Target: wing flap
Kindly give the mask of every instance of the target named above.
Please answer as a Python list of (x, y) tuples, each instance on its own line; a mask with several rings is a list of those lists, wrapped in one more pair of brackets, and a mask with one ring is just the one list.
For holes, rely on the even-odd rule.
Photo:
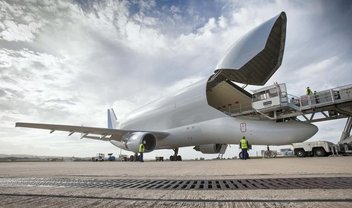
[[(50, 133), (53, 133), (55, 131), (62, 131), (69, 132), (69, 136), (70, 136), (75, 133), (80, 133), (82, 134), (81, 138), (85, 138), (101, 140), (107, 140), (105, 141), (114, 140), (121, 141), (121, 139), (125, 134), (135, 132), (147, 132), (155, 134), (159, 139), (165, 138), (165, 137), (169, 135), (170, 134), (166, 132), (150, 131), (131, 130), (113, 129), (104, 128), (90, 127), (81, 126), (63, 125), (52, 124), (34, 123), (27, 123), (17, 122), (16, 127), (34, 128), (39, 129), (45, 129), (50, 130)], [(100, 135), (98, 136), (91, 136), (93, 135)]]

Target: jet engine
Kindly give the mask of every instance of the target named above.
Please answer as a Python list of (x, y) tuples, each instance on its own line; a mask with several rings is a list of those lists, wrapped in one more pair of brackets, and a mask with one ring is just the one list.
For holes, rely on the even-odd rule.
[(137, 153), (139, 150), (139, 146), (140, 144), (145, 142), (144, 146), (145, 148), (145, 152), (150, 152), (154, 150), (156, 146), (156, 140), (157, 140), (156, 136), (151, 133), (145, 132), (135, 132), (125, 135), (122, 141), (124, 141), (125, 147), (128, 150)]
[(220, 150), (222, 154), (226, 151), (227, 145), (228, 144), (208, 144), (206, 145), (199, 145), (194, 147), (193, 149), (196, 149), (194, 150), (199, 151), (205, 154), (211, 154), (220, 153)]

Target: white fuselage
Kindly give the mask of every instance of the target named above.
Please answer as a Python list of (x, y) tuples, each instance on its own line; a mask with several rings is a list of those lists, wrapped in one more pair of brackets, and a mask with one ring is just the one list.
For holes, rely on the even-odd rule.
[[(232, 117), (210, 106), (207, 101), (206, 87), (207, 81), (203, 80), (184, 89), (177, 94), (157, 101), (138, 109), (119, 125), (119, 129), (136, 129), (150, 131), (162, 131), (171, 133), (167, 137), (157, 140), (156, 149), (171, 148), (209, 144), (238, 144), (242, 136), (246, 136), (250, 143), (256, 145), (282, 145), (305, 141), (316, 133), (319, 129), (314, 125), (292, 120), (285, 122), (278, 122), (270, 120), (262, 120), (258, 118), (248, 117)], [(110, 142), (119, 147), (124, 147), (121, 142), (115, 141)]]

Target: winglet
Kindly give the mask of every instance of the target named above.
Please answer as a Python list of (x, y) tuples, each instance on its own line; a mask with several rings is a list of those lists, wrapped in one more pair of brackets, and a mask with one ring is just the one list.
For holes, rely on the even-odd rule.
[(111, 108), (107, 110), (108, 122), (108, 128), (111, 129), (116, 129), (118, 125), (117, 118), (115, 113), (113, 109)]

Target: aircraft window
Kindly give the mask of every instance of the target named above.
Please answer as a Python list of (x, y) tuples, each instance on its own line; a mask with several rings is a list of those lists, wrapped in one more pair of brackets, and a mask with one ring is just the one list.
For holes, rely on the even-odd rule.
[(259, 100), (259, 96), (256, 94), (254, 95), (253, 96), (253, 100), (254, 102)]
[(273, 88), (269, 90), (269, 97), (273, 98), (271, 97), (277, 97), (278, 96), (277, 89), (275, 88)]
[(262, 91), (264, 92), (260, 92), (254, 95), (253, 101), (258, 101), (267, 99), (269, 94), (268, 95), (267, 91)]

